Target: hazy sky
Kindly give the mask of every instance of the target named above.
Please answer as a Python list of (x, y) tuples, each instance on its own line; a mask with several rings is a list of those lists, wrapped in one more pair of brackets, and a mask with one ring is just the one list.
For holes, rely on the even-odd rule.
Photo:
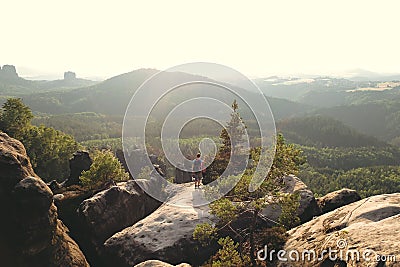
[(400, 29), (399, 1), (359, 1), (343, 0), (327, 1), (320, 0), (310, 1), (265, 1), (183, 1), (170, 0), (166, 1), (106, 1), (40, 1), (10, 1), (0, 0), (1, 35), (0, 44), (0, 65), (13, 64), (25, 75), (40, 73), (53, 73), (61, 75), (66, 70), (75, 71), (79, 77), (98, 76), (108, 77), (142, 67), (165, 68), (178, 64), (195, 61), (207, 61), (225, 64), (251, 76), (263, 76), (272, 74), (323, 73), (339, 73), (356, 67), (381, 72), (400, 72)]

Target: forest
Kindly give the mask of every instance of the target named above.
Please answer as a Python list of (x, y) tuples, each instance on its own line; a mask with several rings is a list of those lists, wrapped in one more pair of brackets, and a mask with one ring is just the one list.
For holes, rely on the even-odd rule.
[[(216, 184), (216, 190), (225, 187), (234, 181), (239, 181), (225, 196), (209, 205), (210, 213), (218, 219), (214, 225), (206, 223), (197, 225), (192, 237), (206, 247), (219, 247), (216, 253), (204, 263), (213, 266), (256, 266), (260, 264), (255, 257), (256, 248), (267, 242), (273, 248), (280, 249), (287, 239), (286, 231), (300, 224), (301, 219), (295, 214), (299, 207), (299, 194), (281, 195), (277, 192), (282, 188), (281, 178), (290, 175), (295, 175), (308, 186), (316, 199), (330, 192), (344, 188), (354, 189), (363, 198), (400, 191), (400, 112), (400, 88), (396, 87), (377, 92), (358, 91), (358, 88), (380, 86), (378, 81), (355, 81), (331, 78), (316, 78), (313, 82), (299, 83), (284, 79), (276, 81), (274, 77), (274, 84), (260, 80), (256, 80), (268, 101), (275, 120), (276, 134), (276, 146), (270, 170), (257, 191), (251, 192), (247, 190), (261, 158), (260, 138), (249, 139), (250, 148), (248, 162), (239, 180), (241, 162), (237, 160), (242, 151), (233, 149), (232, 139), (238, 144), (243, 143), (242, 137), (246, 131), (254, 136), (259, 133), (258, 124), (251, 115), (244, 102), (222, 92), (216, 92), (217, 98), (232, 103), (232, 113), (224, 126), (204, 118), (190, 121), (181, 129), (178, 142), (181, 153), (191, 161), (199, 151), (199, 145), (204, 138), (208, 138), (216, 144), (215, 158), (207, 169), (207, 176), (203, 180), (203, 185), (210, 184), (223, 174), (228, 163), (232, 162), (234, 171), (223, 184)], [(63, 82), (48, 83), (48, 87), (16, 77), (15, 93), (0, 80), (7, 89), (0, 92), (3, 103), (0, 113), (0, 130), (21, 141), (36, 173), (47, 183), (62, 187), (70, 176), (70, 161), (76, 151), (88, 151), (91, 159), (91, 166), (79, 175), (79, 185), (74, 185), (73, 189), (84, 194), (93, 194), (119, 182), (126, 182), (132, 177), (124, 165), (128, 159), (120, 159), (123, 148), (122, 137), (126, 106), (131, 96), (143, 80), (157, 70), (141, 69), (114, 77), (102, 82), (79, 81), (71, 84)], [(129, 136), (129, 149), (135, 161), (143, 161), (141, 150), (155, 158), (166, 180), (175, 181), (176, 169), (168, 160), (163, 150), (178, 140), (171, 138), (161, 145), (160, 132), (163, 125), (163, 114), (171, 110), (183, 99), (198, 96), (198, 90), (190, 90), (164, 98), (147, 121), (145, 147), (140, 146), (140, 136)], [(258, 221), (267, 205), (266, 194), (281, 207), (281, 213), (274, 227), (261, 228)], [(233, 223), (241, 214), (248, 214), (247, 226), (238, 230)], [(139, 165), (139, 173), (135, 178), (147, 180), (151, 175), (152, 169)], [(186, 73), (171, 73), (171, 79), (177, 79), (183, 82), (192, 77)], [(136, 114), (131, 120), (134, 124), (142, 118), (143, 114)], [(240, 91), (254, 98), (251, 92)], [(206, 194), (214, 194), (211, 189)]]
[[(264, 93), (268, 100), (275, 119), (277, 132), (282, 133), (287, 141), (298, 146), (307, 160), (299, 175), (317, 194), (323, 194), (341, 187), (346, 184), (339, 181), (348, 179), (351, 171), (366, 172), (356, 182), (347, 185), (359, 188), (377, 178), (370, 169), (383, 169), (396, 171), (396, 167), (399, 163), (400, 117), (400, 86), (380, 91), (357, 91), (358, 88), (379, 86), (381, 82), (377, 81), (340, 79), (327, 77), (318, 77), (305, 82), (300, 80), (271, 77), (266, 79), (256, 79), (255, 82)], [(1, 88), (9, 88), (18, 87), (18, 90), (0, 90), (0, 94), (3, 101), (3, 114), (15, 109), (23, 109), (29, 113), (19, 125), (25, 130), (17, 129), (6, 120), (13, 120), (2, 115), (2, 129), (12, 128), (12, 134), (24, 140), (39, 174), (47, 180), (63, 180), (67, 175), (67, 158), (78, 148), (94, 149), (105, 148), (115, 151), (122, 148), (121, 142), (122, 126), (125, 107), (130, 96), (145, 79), (158, 71), (153, 69), (141, 69), (116, 76), (101, 82), (95, 82), (80, 80), (75, 77), (55, 82), (36, 82), (23, 79), (16, 74), (10, 79), (0, 79)], [(210, 137), (216, 139), (222, 129), (211, 121), (204, 120), (187, 125), (181, 133), (181, 146), (185, 146), (186, 153), (195, 153), (199, 137)], [(250, 133), (257, 126), (239, 102), (239, 110)], [(190, 78), (189, 74), (171, 73), (171, 78), (181, 80)], [(375, 185), (382, 188), (373, 190), (392, 192), (394, 188), (383, 183)], [(161, 123), (156, 119), (150, 122), (149, 129), (160, 129)], [(172, 96), (164, 104), (161, 110), (174, 105), (175, 100)], [(156, 141), (148, 147), (150, 152), (158, 153)], [(48, 149), (49, 146), (61, 142), (65, 142), (56, 149)], [(5, 102), (10, 97), (21, 98), (13, 102)], [(222, 93), (217, 92), (221, 98), (230, 99)], [(190, 97), (192, 93), (188, 91), (186, 97)], [(96, 99), (90, 98), (95, 93)], [(331, 103), (333, 98), (338, 103)], [(58, 166), (51, 169), (47, 166)], [(200, 134), (197, 129), (203, 129)]]

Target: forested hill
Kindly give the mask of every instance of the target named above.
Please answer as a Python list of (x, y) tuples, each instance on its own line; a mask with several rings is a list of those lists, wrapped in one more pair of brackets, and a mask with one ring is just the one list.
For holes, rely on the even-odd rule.
[(373, 136), (396, 145), (400, 145), (400, 98), (389, 100), (381, 100), (363, 104), (342, 106), (320, 109), (314, 113), (334, 118), (352, 127), (362, 133)]
[[(56, 91), (25, 95), (23, 97), (24, 102), (36, 112), (48, 114), (58, 114), (88, 112), (93, 112), (101, 114), (122, 116), (125, 112), (130, 99), (137, 88), (148, 78), (159, 71), (152, 69), (140, 69), (134, 71), (113, 77), (95, 85), (72, 90)], [(270, 97), (268, 99), (274, 116), (278, 119), (301, 115), (314, 109), (312, 106), (294, 102), (288, 100)], [(171, 80), (184, 82), (197, 77), (190, 74), (176, 72), (174, 73), (163, 73)], [(166, 106), (173, 106), (180, 101), (183, 96), (182, 94), (172, 94), (167, 99)], [(222, 98), (229, 102), (233, 100), (232, 95), (220, 91), (216, 91), (212, 94), (217, 98)], [(184, 93), (188, 96), (198, 94), (193, 90), (189, 89)], [(247, 94), (253, 97), (251, 92), (238, 88), (243, 94)]]
[[(313, 117), (317, 115), (333, 118), (361, 133), (395, 145), (400, 145), (400, 89), (399, 82), (357, 81), (325, 77), (306, 79), (283, 79), (274, 76), (267, 79), (260, 79), (256, 81), (267, 97), (276, 121), (303, 117)], [(93, 112), (99, 114), (98, 119), (107, 122), (110, 116), (113, 124), (120, 125), (128, 103), (136, 89), (148, 78), (159, 71), (154, 69), (140, 69), (116, 76), (101, 82), (87, 86), (83, 86), (86, 82), (91, 83), (95, 82), (78, 79), (74, 73), (67, 73), (63, 80), (49, 81), (31, 81), (20, 78), (13, 66), (6, 66), (1, 70), (0, 79), (0, 101), (5, 101), (6, 97), (14, 96), (21, 97), (26, 104), (37, 114), (45, 118), (41, 123), (51, 122), (54, 115), (70, 114), (64, 117), (73, 117), (78, 113)], [(324, 132), (327, 126), (320, 123), (335, 125), (334, 128), (344, 128), (335, 121), (310, 120), (306, 119), (297, 121), (298, 128), (303, 124), (307, 124), (305, 128)], [(309, 144), (311, 140), (307, 140), (296, 130), (291, 137), (292, 128), (285, 128), (287, 136), (294, 141), (305, 144)], [(352, 143), (354, 147), (360, 142), (376, 142), (365, 137), (356, 136), (347, 141), (332, 140), (331, 144), (336, 146), (338, 141)], [(184, 81), (195, 77), (189, 73), (166, 73), (169, 78), (178, 81)], [(172, 94), (166, 100), (163, 107), (173, 107), (182, 99), (183, 95)], [(227, 102), (233, 101), (222, 94), (218, 92), (217, 97), (225, 98)], [(74, 123), (79, 124), (83, 114), (78, 114)], [(86, 136), (95, 136), (95, 129)], [(114, 136), (119, 132), (114, 130), (110, 136)], [(242, 115), (246, 118), (248, 114), (242, 111)], [(292, 120), (289, 124), (293, 126), (296, 120)], [(110, 124), (107, 129), (116, 128)], [(281, 127), (290, 127), (284, 123)]]
[(141, 69), (116, 76), (94, 85), (73, 90), (41, 93), (37, 94), (32, 94), (23, 96), (24, 101), (35, 111), (43, 113), (54, 114), (74, 113), (85, 112), (95, 112), (103, 114), (124, 114), (126, 107), (134, 92), (145, 80), (158, 71), (151, 69)]
[(282, 132), (284, 135), (290, 142), (302, 145), (320, 147), (362, 147), (373, 146), (378, 147), (387, 146), (384, 142), (380, 141), (376, 138), (365, 135), (360, 133), (338, 120), (329, 117), (317, 116), (308, 116), (310, 117), (305, 117), (286, 119), (278, 122), (277, 127), (278, 131)]

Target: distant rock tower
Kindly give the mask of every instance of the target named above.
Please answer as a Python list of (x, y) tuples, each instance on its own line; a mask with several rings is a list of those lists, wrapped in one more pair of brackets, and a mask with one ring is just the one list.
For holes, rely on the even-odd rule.
[(11, 65), (5, 65), (1, 68), (0, 66), (0, 76), (4, 78), (13, 79), (14, 79), (19, 77), (16, 71), (16, 70), (15, 66)]
[(65, 72), (64, 73), (64, 80), (75, 80), (76, 78), (76, 73), (69, 71)]

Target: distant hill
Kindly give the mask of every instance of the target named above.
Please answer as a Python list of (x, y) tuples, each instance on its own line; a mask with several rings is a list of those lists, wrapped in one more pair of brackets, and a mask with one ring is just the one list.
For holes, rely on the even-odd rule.
[[(400, 87), (384, 88), (380, 91), (357, 90), (361, 88), (377, 88), (382, 85), (378, 82), (357, 82), (346, 79), (325, 77), (301, 79), (295, 78), (281, 78), (275, 76), (262, 79), (257, 79), (256, 82), (267, 97), (276, 121), (291, 118), (320, 115), (333, 118), (363, 134), (376, 137), (381, 140), (395, 144), (400, 144)], [(8, 65), (1, 67), (0, 76), (0, 102), (11, 96), (21, 97), (26, 104), (37, 114), (42, 114), (43, 116), (89, 112), (122, 118), (133, 94), (145, 80), (160, 71), (153, 69), (140, 69), (113, 77), (102, 82), (96, 82), (77, 78), (73, 72), (66, 72), (63, 80), (47, 81), (31, 81), (19, 77), (14, 66)], [(167, 111), (189, 97), (213, 95), (227, 103), (232, 102), (234, 97), (226, 92), (211, 88), (192, 87), (184, 91), (174, 92), (163, 98), (157, 111), (160, 116), (165, 115)], [(166, 81), (183, 82), (199, 78), (191, 74), (176, 72), (164, 73)], [(251, 110), (240, 110), (243, 117), (250, 124), (252, 123)], [(239, 92), (253, 99), (260, 96), (239, 88)], [(313, 121), (317, 126), (309, 126), (310, 130), (316, 127), (325, 127), (321, 121)], [(304, 140), (296, 140), (308, 143), (307, 136), (303, 136)], [(239, 107), (243, 109), (245, 105), (239, 101)], [(289, 135), (292, 129), (286, 129)], [(114, 120), (117, 124), (123, 121)]]
[(89, 80), (77, 78), (75, 74), (71, 72), (66, 72), (74, 75), (68, 76), (61, 80), (48, 81), (46, 80), (28, 80), (23, 78), (18, 75), (16, 68), (12, 65), (5, 65), (0, 68), (0, 95), (5, 96), (21, 96), (36, 93), (48, 91), (61, 90), (77, 88), (92, 85), (98, 82)]
[(313, 106), (288, 100), (279, 98), (270, 97), (266, 97), (267, 99), (273, 114), (276, 121), (287, 118), (291, 118), (296, 117), (303, 116), (317, 109)]
[[(307, 101), (302, 101), (305, 95), (316, 92), (319, 93), (331, 93), (344, 92), (351, 89), (357, 88), (358, 84), (356, 82), (345, 79), (326, 77), (309, 78), (305, 79), (297, 78), (284, 78), (270, 77), (263, 79), (256, 79), (255, 82), (266, 95), (271, 97), (282, 98), (294, 101), (307, 103)], [(321, 104), (318, 102), (312, 103), (308, 102), (308, 104), (317, 105)]]
[(322, 108), (330, 107), (366, 103), (372, 101), (397, 98), (400, 98), (400, 87), (391, 87), (385, 83), (378, 81), (365, 80), (358, 81), (341, 78), (324, 77), (310, 78), (305, 79), (297, 78), (286, 78), (270, 77), (263, 79), (256, 79), (255, 82), (265, 94), (270, 97), (281, 98), (313, 106), (324, 107)]
[[(84, 112), (92, 112), (109, 115), (124, 115), (128, 104), (133, 94), (146, 79), (158, 72), (158, 70), (150, 69), (141, 69), (116, 76), (94, 85), (72, 90), (56, 91), (27, 95), (23, 96), (24, 102), (37, 112), (51, 114), (75, 113)], [(184, 99), (188, 97), (203, 96), (211, 95), (221, 99), (228, 103), (232, 102), (235, 97), (229, 92), (215, 88), (201, 88), (201, 90), (195, 89), (200, 87), (194, 86), (183, 91), (169, 93), (161, 104), (163, 110), (176, 106)], [(276, 119), (298, 116), (314, 109), (312, 106), (302, 104), (283, 99), (272, 98), (268, 98), (272, 111)], [(175, 72), (171, 73), (164, 73), (167, 80), (182, 83), (188, 81), (196, 80), (196, 76), (186, 73)], [(238, 88), (241, 93), (246, 95), (251, 98), (259, 96), (245, 90)], [(244, 117), (251, 115), (246, 111), (241, 111)], [(244, 108), (245, 104), (241, 104), (239, 99), (239, 107)]]
[(398, 73), (379, 73), (366, 70), (362, 69), (354, 69), (349, 71), (348, 71), (344, 74), (346, 75), (348, 79), (355, 81), (387, 81), (400, 80), (400, 74)]
[(387, 146), (384, 142), (380, 141), (376, 138), (365, 135), (360, 133), (339, 121), (332, 118), (320, 116), (313, 116), (309, 117), (300, 117), (283, 120), (277, 123), (277, 129), (284, 134), (284, 135), (290, 142), (306, 146), (325, 147), (348, 147)]
[(342, 122), (347, 125), (349, 125), (358, 131), (365, 134), (376, 137), (387, 142), (391, 142), (400, 137), (400, 99), (372, 101), (364, 104), (342, 106), (320, 109), (313, 113), (334, 118)]

